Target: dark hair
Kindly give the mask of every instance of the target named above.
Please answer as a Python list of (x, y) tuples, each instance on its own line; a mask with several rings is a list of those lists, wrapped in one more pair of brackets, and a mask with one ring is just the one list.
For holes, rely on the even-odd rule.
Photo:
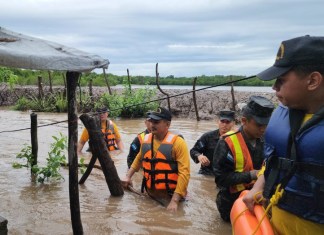
[(320, 73), (324, 76), (324, 64), (319, 64), (321, 65), (296, 65), (290, 70), (293, 71), (299, 75), (304, 76), (316, 71)]
[(242, 116), (245, 117), (249, 122), (252, 118), (253, 120), (253, 117), (250, 111), (249, 111), (247, 106), (244, 106), (242, 109)]

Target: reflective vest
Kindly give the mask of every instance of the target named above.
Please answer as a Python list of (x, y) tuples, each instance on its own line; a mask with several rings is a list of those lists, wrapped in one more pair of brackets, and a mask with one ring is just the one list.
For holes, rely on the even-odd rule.
[(112, 151), (118, 149), (116, 142), (114, 128), (113, 122), (110, 120), (106, 120), (106, 128), (104, 129), (103, 127), (102, 132), (104, 135), (104, 139), (107, 147), (109, 151)]
[[(225, 139), (224, 139), (230, 149), (231, 152), (234, 158), (233, 161), (234, 159), (235, 172), (248, 172), (252, 170), (253, 170), (253, 165), (251, 156), (249, 150), (241, 133), (242, 132), (236, 132), (230, 131), (226, 133)], [(253, 184), (249, 183), (250, 184), (239, 184), (229, 187), (230, 193), (234, 193), (239, 192), (243, 190), (251, 188)]]
[(143, 142), (145, 134), (146, 136), (146, 131), (144, 131), (139, 134), (137, 136), (140, 143), (141, 145)]
[[(277, 183), (281, 182), (281, 180), (291, 168), (295, 165), (297, 169), (289, 180), (284, 190), (284, 193), (278, 204), (278, 207), (305, 219), (318, 223), (324, 224), (324, 137), (324, 125), (323, 110), (319, 113), (314, 114), (312, 118), (302, 125), (295, 137), (295, 142), (297, 157), (296, 161), (294, 162), (287, 158), (287, 153), (290, 129), (289, 115), (289, 111), (287, 107), (279, 105), (272, 115), (265, 134), (265, 150), (266, 164), (267, 168), (265, 172), (266, 182), (270, 180), (269, 174), (275, 169), (273, 163), (276, 159), (278, 172)], [(272, 193), (275, 190), (271, 189)]]
[(143, 181), (144, 187), (151, 189), (165, 190), (172, 191), (176, 188), (178, 176), (178, 170), (177, 163), (172, 157), (172, 148), (175, 141), (178, 136), (168, 132), (158, 149), (156, 153), (153, 153), (152, 148), (153, 135), (150, 133), (145, 135), (142, 146), (142, 157), (143, 177), (144, 175)]

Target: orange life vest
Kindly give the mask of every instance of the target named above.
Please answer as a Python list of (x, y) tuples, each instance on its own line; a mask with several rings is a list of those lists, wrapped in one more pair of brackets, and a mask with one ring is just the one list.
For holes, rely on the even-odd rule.
[(106, 129), (102, 128), (102, 132), (104, 135), (104, 137), (108, 150), (111, 151), (118, 149), (116, 142), (114, 128), (113, 122), (110, 120), (106, 120)]
[[(235, 172), (248, 172), (252, 170), (253, 170), (253, 165), (251, 156), (247, 146), (241, 132), (236, 132), (230, 131), (226, 133), (226, 136), (224, 140), (225, 140), (229, 147), (232, 154), (234, 158)], [(230, 192), (232, 193), (239, 192), (241, 191), (252, 187), (253, 183), (248, 183), (250, 184), (238, 184), (230, 187)]]
[(143, 177), (144, 175), (143, 181), (144, 187), (151, 189), (165, 190), (172, 191), (176, 188), (178, 176), (178, 171), (177, 162), (173, 159), (171, 154), (173, 145), (175, 141), (178, 136), (168, 132), (158, 149), (156, 153), (153, 153), (152, 148), (152, 141), (153, 135), (150, 133), (145, 135), (142, 146), (142, 157)]

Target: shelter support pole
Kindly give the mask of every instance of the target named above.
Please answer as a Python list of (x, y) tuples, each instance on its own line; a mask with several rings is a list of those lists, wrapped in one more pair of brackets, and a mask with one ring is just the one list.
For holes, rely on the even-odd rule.
[(38, 143), (37, 126), (37, 115), (36, 113), (32, 113), (30, 114), (31, 122), (31, 143), (32, 151), (33, 158), (31, 164), (31, 174), (33, 174), (32, 169), (33, 166), (37, 164), (38, 158)]
[(80, 209), (79, 195), (78, 174), (78, 158), (77, 154), (78, 126), (78, 118), (76, 112), (77, 107), (76, 98), (76, 90), (78, 81), (81, 74), (78, 72), (69, 72), (69, 70), (66, 74), (67, 86), (68, 114), (68, 148), (69, 170), (69, 184), (70, 206), (71, 218), (72, 224), (73, 234), (83, 234), (83, 229), (81, 220)]
[[(123, 196), (124, 192), (121, 181), (119, 177), (113, 161), (106, 146), (106, 144), (102, 135), (101, 127), (95, 119), (89, 115), (85, 113), (80, 116), (80, 118), (83, 123), (89, 134), (89, 145), (92, 152), (93, 156), (90, 163), (88, 168), (90, 173), (96, 159), (98, 158), (108, 186), (110, 192), (112, 196)], [(82, 177), (82, 181), (87, 178)]]

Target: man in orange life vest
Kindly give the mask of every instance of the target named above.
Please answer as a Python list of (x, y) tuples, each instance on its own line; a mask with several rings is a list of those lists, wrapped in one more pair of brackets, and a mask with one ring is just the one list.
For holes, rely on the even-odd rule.
[(222, 219), (228, 222), (230, 221), (230, 211), (235, 201), (243, 190), (252, 188), (254, 182), (257, 178), (257, 174), (263, 163), (263, 149), (264, 143), (262, 138), (274, 107), (271, 101), (266, 98), (259, 96), (251, 96), (247, 105), (243, 108), (242, 113), (241, 122), (242, 124), (238, 131), (229, 131), (219, 141), (214, 151), (213, 164), (213, 169), (215, 176), (215, 181), (219, 189), (216, 199), (216, 204)]
[[(115, 123), (108, 119), (109, 111), (106, 107), (102, 107), (104, 108), (99, 108), (96, 110), (98, 114), (99, 113), (100, 117), (102, 132), (103, 133), (106, 144), (109, 151), (118, 150), (119, 150), (123, 151), (124, 147), (123, 143), (120, 136), (119, 131)], [(82, 150), (85, 144), (89, 139), (89, 134), (86, 128), (84, 128), (80, 137), (80, 139), (78, 143), (77, 150), (78, 154), (80, 155), (82, 154)]]
[[(146, 126), (146, 130), (138, 134), (134, 139), (130, 145), (130, 148), (129, 153), (127, 157), (127, 162), (128, 168), (130, 168), (136, 156), (140, 150), (140, 147), (144, 139), (144, 136), (149, 133), (151, 132), (149, 118), (146, 118), (144, 122), (145, 126)], [(147, 113), (148, 116), (151, 113)]]
[(140, 151), (137, 155), (126, 175), (125, 179), (122, 182), (125, 189), (130, 185), (132, 185), (131, 179), (135, 172), (139, 170), (142, 166), (143, 170), (143, 175), (142, 192), (145, 188), (149, 196), (155, 198), (159, 197), (168, 198), (168, 203), (167, 210), (173, 212), (177, 211), (179, 202), (182, 199), (186, 196), (190, 175), (190, 161), (188, 149), (186, 143), (183, 138), (170, 132), (169, 129), (171, 122), (171, 113), (166, 109), (159, 107), (156, 112), (151, 112), (148, 116), (151, 128), (151, 133), (145, 135)]

